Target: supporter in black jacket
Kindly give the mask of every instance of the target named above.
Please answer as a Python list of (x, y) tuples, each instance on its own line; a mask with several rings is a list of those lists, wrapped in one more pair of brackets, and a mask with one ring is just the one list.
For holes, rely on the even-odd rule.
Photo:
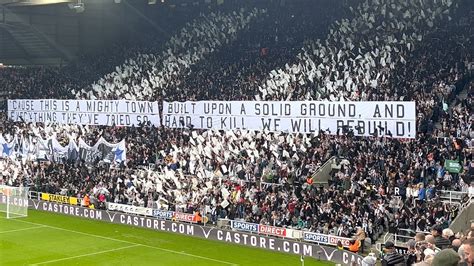
[(417, 256), (415, 246), (416, 246), (416, 242), (415, 240), (411, 240), (407, 242), (408, 251), (406, 255), (405, 254), (406, 260), (406, 264), (409, 266), (410, 266), (416, 263), (417, 261)]
[(382, 260), (382, 266), (405, 266), (407, 265), (404, 256), (400, 254), (395, 250), (395, 246), (393, 242), (389, 241), (385, 243), (384, 251), (385, 249), (385, 254)]
[(450, 248), (451, 246), (451, 242), (447, 239), (443, 237), (442, 236), (442, 232), (443, 228), (439, 225), (435, 225), (431, 230), (432, 235), (435, 237), (435, 244), (437, 248), (443, 249)]

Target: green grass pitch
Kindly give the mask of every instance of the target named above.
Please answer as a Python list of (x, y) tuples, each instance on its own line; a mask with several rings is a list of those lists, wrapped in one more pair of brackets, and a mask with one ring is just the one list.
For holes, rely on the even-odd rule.
[[(37, 211), (30, 210), (27, 218), (6, 219), (4, 214), (0, 212), (0, 265), (186, 265), (190, 266), (201, 265), (301, 265), (300, 257), (261, 249), (223, 243), (170, 233), (160, 232), (127, 226), (108, 223)], [(335, 265), (330, 262), (319, 261), (312, 258), (305, 258), (305, 266), (316, 266)]]

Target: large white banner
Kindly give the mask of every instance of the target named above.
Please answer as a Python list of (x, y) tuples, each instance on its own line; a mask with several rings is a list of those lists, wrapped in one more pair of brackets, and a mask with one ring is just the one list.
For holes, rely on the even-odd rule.
[(120, 126), (137, 126), (144, 122), (149, 122), (156, 126), (160, 126), (160, 117), (158, 103), (155, 102), (120, 100), (65, 100), (43, 99), (39, 100), (19, 99), (15, 100), (8, 100), (8, 115), (9, 119), (14, 121), (35, 122), (62, 124), (97, 125)]
[(224, 130), (243, 129), (275, 132), (302, 133), (319, 133), (321, 130), (331, 134), (343, 134), (351, 131), (357, 136), (390, 136), (396, 138), (416, 138), (416, 119), (415, 102), (355, 102), (285, 101), (200, 101), (194, 102), (189, 101), (185, 102), (163, 102), (163, 125), (172, 128), (191, 128)]

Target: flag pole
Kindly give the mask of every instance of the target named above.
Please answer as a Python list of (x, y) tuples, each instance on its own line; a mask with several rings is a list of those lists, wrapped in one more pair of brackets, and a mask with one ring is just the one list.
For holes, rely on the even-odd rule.
[(301, 265), (304, 266), (304, 255), (301, 255), (301, 260), (300, 258), (301, 262)]

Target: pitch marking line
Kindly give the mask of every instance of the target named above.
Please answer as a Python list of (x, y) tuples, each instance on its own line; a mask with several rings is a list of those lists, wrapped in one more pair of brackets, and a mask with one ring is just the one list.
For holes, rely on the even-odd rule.
[(31, 264), (32, 266), (37, 265), (41, 265), (51, 263), (68, 260), (84, 257), (107, 253), (131, 248), (139, 246), (142, 246), (139, 244), (135, 244), (137, 245), (132, 245), (118, 248), (107, 250), (91, 253), (80, 255), (74, 256), (58, 259), (41, 262), (33, 264)]
[(0, 231), (0, 234), (9, 233), (23, 231), (35, 229), (40, 228), (46, 227), (43, 225), (39, 226), (25, 228), (12, 230), (3, 231)]
[(238, 264), (206, 257), (187, 253), (180, 252), (173, 250), (162, 248), (157, 247), (139, 243), (123, 240), (97, 235), (87, 233), (68, 229), (37, 223), (20, 220), (13, 220), (15, 221), (41, 226), (48, 228), (70, 232), (89, 236), (119, 242), (150, 248), (167, 252), (182, 255), (216, 262), (228, 265), (234, 266), (238, 266)]

